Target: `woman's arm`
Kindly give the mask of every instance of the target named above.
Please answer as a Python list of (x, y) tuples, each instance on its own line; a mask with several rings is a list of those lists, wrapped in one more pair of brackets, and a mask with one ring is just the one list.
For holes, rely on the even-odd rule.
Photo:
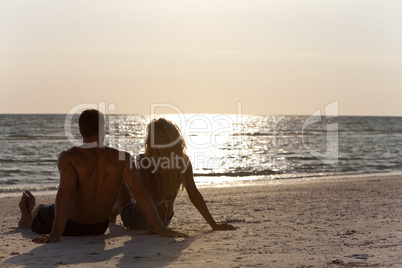
[(194, 181), (192, 167), (190, 162), (186, 171), (186, 189), (190, 200), (198, 210), (211, 227), (212, 229), (217, 230), (235, 230), (236, 228), (229, 224), (225, 223), (221, 223), (219, 224), (215, 221), (210, 213), (208, 208), (203, 197), (197, 188)]

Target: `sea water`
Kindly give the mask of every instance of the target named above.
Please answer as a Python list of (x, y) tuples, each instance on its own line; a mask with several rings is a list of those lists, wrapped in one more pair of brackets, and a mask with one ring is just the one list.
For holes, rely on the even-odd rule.
[[(383, 117), (345, 116), (326, 118), (313, 118), (308, 116), (228, 115), (204, 114), (188, 114), (180, 116), (172, 115), (165, 115), (180, 127), (187, 144), (187, 153), (191, 160), (195, 179), (198, 184), (218, 183), (222, 181), (235, 181), (288, 179), (314, 177), (379, 173), (402, 172), (402, 117)], [(0, 194), (19, 192), (25, 189), (32, 189), (48, 191), (57, 189), (59, 177), (57, 166), (57, 159), (60, 152), (73, 146), (81, 141), (76, 116), (71, 118), (61, 114), (1, 114), (0, 119)], [(130, 114), (126, 115), (107, 115), (105, 145), (127, 151), (134, 156), (143, 152), (146, 127), (150, 120), (150, 116)]]

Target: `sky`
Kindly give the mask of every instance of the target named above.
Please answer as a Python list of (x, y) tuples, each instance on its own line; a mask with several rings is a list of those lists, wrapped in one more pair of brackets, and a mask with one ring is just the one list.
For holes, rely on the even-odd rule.
[(202, 0), (136, 1), (18, 0), (0, 0), (0, 113), (66, 113), (84, 103), (105, 104), (109, 112), (120, 113), (150, 114), (154, 104), (171, 108), (157, 108), (165, 112), (237, 114), (240, 101), (242, 114), (309, 115), (337, 101), (339, 115), (371, 115), (402, 116), (402, 17), (400, 13), (402, 1), (372, 0), (276, 0)]

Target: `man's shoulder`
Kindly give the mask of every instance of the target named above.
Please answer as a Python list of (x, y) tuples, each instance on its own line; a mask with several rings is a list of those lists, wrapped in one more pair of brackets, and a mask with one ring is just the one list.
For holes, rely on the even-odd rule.
[(113, 154), (120, 153), (126, 153), (123, 151), (121, 151), (117, 149), (110, 147), (105, 146), (104, 148), (103, 146), (104, 150), (105, 150), (110, 153), (115, 153)]
[(63, 165), (64, 162), (64, 164), (73, 162), (76, 157), (77, 157), (77, 153), (74, 149), (74, 147), (69, 149), (68, 149), (61, 152), (58, 157), (58, 165)]
[(108, 151), (109, 152), (112, 154), (118, 154), (127, 156), (131, 156), (129, 152), (124, 151), (120, 150), (110, 147), (105, 147)]
[[(119, 150), (114, 148), (104, 146), (98, 152), (102, 153), (100, 154), (102, 155), (108, 159), (112, 160), (113, 159), (120, 159), (130, 158), (131, 156), (128, 152), (122, 151)], [(92, 151), (87, 148), (76, 147), (72, 147), (62, 152), (59, 155), (59, 159), (62, 158), (74, 158), (84, 156), (90, 151)]]
[(59, 155), (59, 157), (68, 157), (73, 155), (76, 154), (77, 151), (74, 149), (77, 147), (73, 147), (71, 148), (70, 148), (61, 152)]

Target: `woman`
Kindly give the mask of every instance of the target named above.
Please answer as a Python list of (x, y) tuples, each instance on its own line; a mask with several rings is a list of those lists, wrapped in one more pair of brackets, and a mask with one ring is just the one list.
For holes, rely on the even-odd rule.
[[(162, 221), (167, 228), (174, 214), (173, 210), (174, 202), (180, 188), (185, 188), (191, 201), (208, 223), (213, 230), (232, 230), (236, 229), (232, 225), (225, 223), (220, 224), (216, 223), (209, 211), (203, 198), (196, 186), (194, 181), (192, 167), (188, 157), (185, 153), (186, 145), (179, 129), (175, 124), (168, 120), (161, 118), (151, 122), (147, 128), (147, 133), (145, 141), (145, 153), (138, 156), (136, 163), (143, 185), (148, 191), (155, 204), (155, 206)], [(126, 185), (123, 183), (117, 204), (124, 226), (133, 229), (147, 229), (147, 221), (140, 207), (137, 206), (133, 198)], [(116, 213), (110, 218), (115, 220)]]

